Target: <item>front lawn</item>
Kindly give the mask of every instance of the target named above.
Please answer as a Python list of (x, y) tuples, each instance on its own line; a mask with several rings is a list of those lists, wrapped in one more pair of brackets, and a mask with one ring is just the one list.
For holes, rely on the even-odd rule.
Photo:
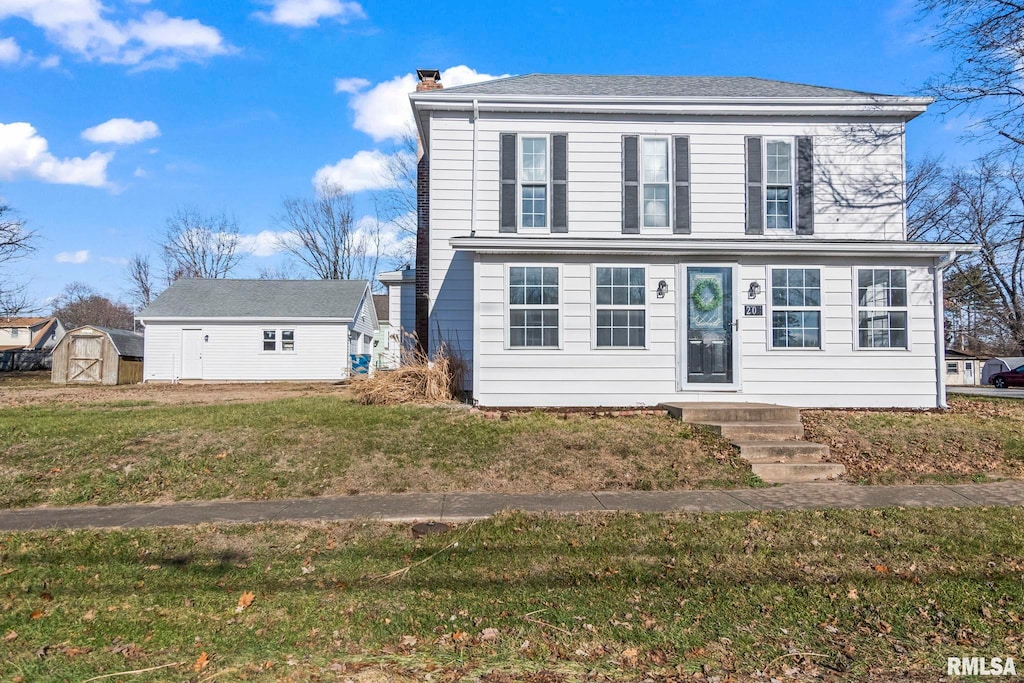
[(753, 480), (749, 469), (729, 448), (684, 424), (659, 416), (562, 418), (542, 413), (513, 415), (509, 420), (488, 420), (457, 407), (376, 407), (359, 405), (342, 394), (276, 399), (260, 403), (200, 405), (164, 405), (133, 393), (130, 401), (111, 391), (105, 403), (50, 403), (0, 409), (0, 507), (225, 498), (258, 499), (372, 492), (537, 491), (622, 489), (663, 489), (742, 486)]
[(651, 516), (594, 515), (554, 518), (509, 514), (415, 541), (406, 527), (372, 523), (250, 526), (118, 531), (37, 532), (0, 535), (0, 680), (61, 681), (170, 665), (127, 680), (382, 681), (460, 680), (549, 682), (577, 680), (688, 680), (697, 674), (722, 680), (939, 680), (948, 656), (1012, 657), (1024, 665), (1024, 511), (1020, 509), (892, 510)]

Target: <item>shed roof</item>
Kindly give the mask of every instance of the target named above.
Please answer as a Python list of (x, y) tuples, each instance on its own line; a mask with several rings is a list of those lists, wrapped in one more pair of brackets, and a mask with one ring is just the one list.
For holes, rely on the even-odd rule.
[(584, 75), (532, 73), (430, 91), (430, 97), (451, 93), (458, 94), (539, 96), (600, 97), (614, 98), (645, 97), (802, 98), (892, 97), (875, 93), (742, 76), (671, 76), (623, 75)]
[(108, 335), (120, 356), (142, 358), (144, 354), (144, 335), (133, 331), (95, 326), (89, 326)]
[(275, 319), (326, 318), (349, 320), (354, 318), (369, 284), (367, 280), (253, 280), (231, 279), (180, 279), (174, 283), (139, 314), (139, 318), (230, 318)]
[(389, 318), (389, 294), (373, 294), (373, 301), (378, 321), (387, 321)]
[(995, 357), (989, 360), (997, 360), (1002, 361), (1006, 364), (1009, 369), (1014, 369), (1024, 364), (1024, 357)]
[(0, 328), (30, 328), (56, 319), (51, 317), (0, 317)]

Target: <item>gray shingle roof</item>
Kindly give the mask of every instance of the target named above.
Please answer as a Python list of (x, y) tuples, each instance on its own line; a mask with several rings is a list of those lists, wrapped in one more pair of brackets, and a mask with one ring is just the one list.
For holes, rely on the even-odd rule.
[(539, 74), (535, 73), (458, 86), (430, 92), (429, 95), (458, 94), (544, 96), (565, 96), (622, 98), (635, 97), (727, 97), (741, 98), (762, 97), (768, 98), (839, 97), (891, 97), (872, 93), (749, 77), (695, 76), (648, 76)]
[(175, 282), (137, 316), (141, 318), (167, 317), (172, 318), (326, 318), (353, 319), (368, 285), (367, 280), (243, 280), (221, 279), (183, 279)]
[(144, 354), (144, 335), (128, 330), (102, 327), (98, 326), (89, 326), (94, 329), (106, 333), (109, 337), (121, 357), (129, 357), (142, 358)]

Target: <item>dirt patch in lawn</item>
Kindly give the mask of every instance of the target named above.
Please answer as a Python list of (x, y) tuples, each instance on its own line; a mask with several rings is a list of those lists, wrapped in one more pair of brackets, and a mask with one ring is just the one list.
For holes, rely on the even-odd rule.
[(1024, 477), (1024, 401), (958, 396), (950, 398), (948, 411), (808, 410), (802, 412), (807, 439), (829, 445), (833, 462), (842, 462), (847, 468), (847, 479), (867, 483), (891, 484), (933, 481), (961, 481)]
[(324, 395), (348, 396), (347, 386), (330, 382), (260, 382), (238, 383), (152, 383), (114, 386), (94, 385), (60, 385), (50, 383), (50, 372), (20, 372), (16, 373), (0, 373), (0, 408), (34, 406), (50, 404), (69, 405), (104, 405), (111, 408), (130, 408), (151, 405), (211, 405), (260, 402), (277, 399)]

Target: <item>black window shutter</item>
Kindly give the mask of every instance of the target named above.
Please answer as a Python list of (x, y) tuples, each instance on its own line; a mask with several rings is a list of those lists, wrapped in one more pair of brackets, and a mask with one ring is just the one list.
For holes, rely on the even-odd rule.
[(567, 206), (567, 134), (552, 134), (552, 216), (551, 233), (568, 233)]
[(513, 134), (501, 134), (499, 155), (500, 179), (499, 213), (500, 215), (499, 232), (517, 232), (516, 189), (517, 163), (517, 136)]
[(638, 154), (638, 136), (622, 136), (623, 189), (622, 204), (623, 208), (622, 229), (622, 234), (639, 234), (639, 211)]
[(749, 136), (745, 138), (746, 156), (746, 216), (745, 233), (749, 235), (764, 235), (763, 171), (763, 163), (762, 138), (758, 136)]
[(673, 228), (673, 234), (691, 234), (690, 186), (690, 161), (689, 138), (685, 136), (675, 136), (674, 141), (675, 167), (675, 218)]
[(797, 146), (797, 210), (796, 235), (814, 235), (814, 179), (814, 167), (813, 138), (809, 136), (801, 136), (796, 138)]

